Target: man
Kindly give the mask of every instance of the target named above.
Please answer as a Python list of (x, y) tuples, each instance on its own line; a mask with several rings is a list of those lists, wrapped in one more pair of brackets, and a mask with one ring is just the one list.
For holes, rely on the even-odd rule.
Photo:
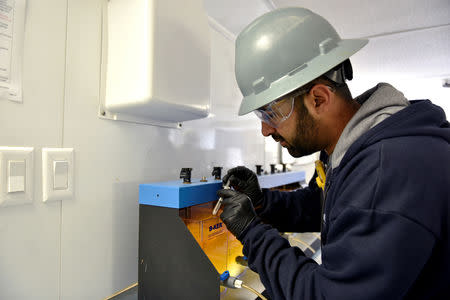
[[(326, 177), (323, 189), (318, 186), (314, 177), (306, 188), (291, 192), (261, 190), (256, 175), (245, 167), (232, 168), (223, 179), (229, 181), (235, 190), (219, 190), (218, 195), (224, 198), (224, 210), (221, 217), (227, 227), (243, 244), (250, 268), (258, 273), (270, 299), (450, 299), (450, 199), (449, 195), (450, 175), (450, 129), (443, 110), (427, 100), (410, 102), (391, 85), (382, 83), (353, 100), (344, 80), (353, 78), (349, 57), (367, 44), (367, 40), (342, 40), (327, 21), (310, 11), (302, 8), (283, 8), (268, 13), (257, 19), (240, 33), (236, 41), (236, 78), (244, 97), (239, 111), (240, 115), (254, 111), (262, 122), (262, 134), (274, 138), (294, 156), (298, 157), (320, 151), (326, 167)], [(279, 231), (299, 232), (306, 231), (321, 231), (322, 265), (306, 257), (299, 248), (290, 246), (287, 240), (280, 236)]]

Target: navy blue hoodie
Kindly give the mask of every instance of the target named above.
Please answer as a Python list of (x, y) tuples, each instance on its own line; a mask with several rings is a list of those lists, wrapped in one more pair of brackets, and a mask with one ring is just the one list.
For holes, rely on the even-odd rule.
[[(244, 246), (244, 254), (248, 256), (250, 268), (258, 273), (271, 299), (430, 299), (450, 299), (450, 137), (450, 128), (442, 109), (426, 100), (416, 101), (380, 122), (357, 138), (349, 147), (339, 164), (327, 173), (326, 196), (323, 208), (319, 199), (322, 192), (312, 179), (308, 187), (292, 192), (286, 192), (263, 190), (265, 197), (265, 206), (258, 213), (265, 223), (255, 220), (239, 237)], [(279, 235), (279, 231), (297, 232), (320, 231), (322, 226), (322, 265), (307, 257), (298, 247), (290, 247), (288, 241)]]

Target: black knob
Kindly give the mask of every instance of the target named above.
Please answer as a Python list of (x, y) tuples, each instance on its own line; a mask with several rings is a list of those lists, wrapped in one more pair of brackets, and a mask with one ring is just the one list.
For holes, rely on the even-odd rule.
[(259, 177), (260, 174), (261, 176), (262, 170), (263, 172), (262, 165), (256, 165), (256, 173)]
[(277, 165), (273, 164), (270, 164), (271, 172), (271, 174), (274, 174), (276, 170), (275, 167)]
[(214, 176), (215, 180), (220, 180), (221, 178), (221, 173), (222, 167), (213, 167), (212, 176)]
[(183, 183), (191, 183), (191, 174), (192, 168), (182, 168), (180, 174), (180, 178), (184, 179), (183, 180)]

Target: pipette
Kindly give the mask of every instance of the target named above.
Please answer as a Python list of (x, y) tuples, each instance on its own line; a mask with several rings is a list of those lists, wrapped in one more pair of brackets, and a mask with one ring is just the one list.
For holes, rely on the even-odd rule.
[[(222, 203), (223, 199), (221, 196), (218, 200), (218, 201), (213, 210), (212, 215), (216, 215), (218, 211), (219, 210)], [(230, 186), (230, 181), (228, 180), (226, 184), (222, 187), (225, 189), (230, 189), (229, 184)]]

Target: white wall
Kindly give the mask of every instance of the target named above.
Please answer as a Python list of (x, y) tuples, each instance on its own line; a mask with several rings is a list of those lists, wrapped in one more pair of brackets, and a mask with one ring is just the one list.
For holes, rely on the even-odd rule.
[(41, 164), (39, 160), (42, 147), (62, 147), (63, 133), (64, 85), (66, 34), (66, 13), (67, 5), (66, 1), (50, 0), (29, 1), (26, 22), (23, 79), (23, 103), (15, 103), (4, 100), (0, 100), (0, 145), (5, 146), (35, 146), (34, 183), (34, 204), (0, 208), (0, 299), (58, 299), (60, 291), (60, 265), (61, 203), (42, 204), (42, 193)]
[[(97, 115), (100, 89), (101, 11), (102, 0), (28, 0), (25, 46), (23, 89), (24, 102), (20, 104), (0, 100), (0, 146), (35, 146), (34, 178), (35, 182), (33, 204), (0, 208), (0, 299), (101, 299), (137, 281), (138, 229), (138, 184), (147, 182), (171, 180), (178, 178), (181, 167), (193, 167), (193, 177), (209, 176), (214, 165), (221, 165), (227, 169), (237, 164), (252, 166), (264, 160), (264, 140), (259, 131), (258, 123), (252, 118), (237, 119), (236, 114), (241, 96), (234, 81), (234, 44), (212, 29), (212, 118), (183, 123), (182, 130), (156, 127), (99, 119)], [(75, 149), (75, 195), (73, 200), (44, 204), (42, 200), (41, 151), (43, 147), (70, 147)]]

